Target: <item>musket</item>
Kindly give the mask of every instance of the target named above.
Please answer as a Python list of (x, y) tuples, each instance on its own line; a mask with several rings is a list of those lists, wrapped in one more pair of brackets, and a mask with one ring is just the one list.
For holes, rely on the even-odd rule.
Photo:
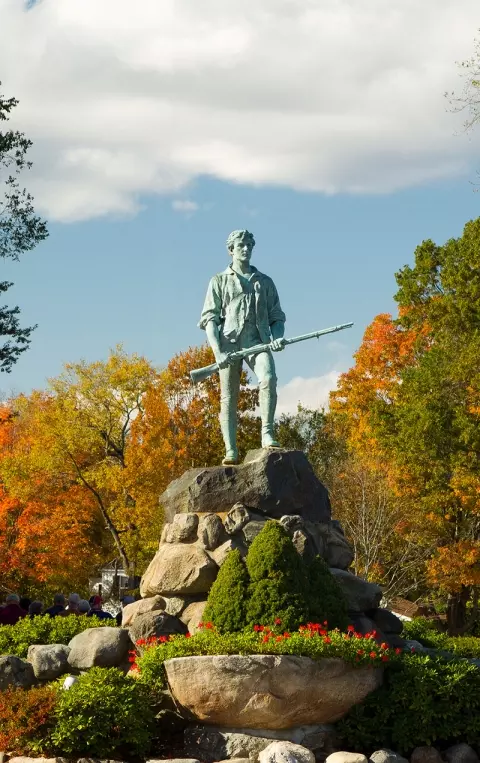
[[(286, 339), (284, 339), (285, 346), (311, 339), (318, 338), (323, 335), (332, 333), (354, 326), (353, 322), (350, 322), (321, 330)], [(243, 359), (246, 357), (270, 350), (270, 343), (265, 343), (229, 353), (229, 358), (234, 361)], [(192, 383), (196, 384), (208, 378), (213, 374), (219, 371), (218, 363), (214, 363), (205, 367), (191, 371), (190, 376)]]

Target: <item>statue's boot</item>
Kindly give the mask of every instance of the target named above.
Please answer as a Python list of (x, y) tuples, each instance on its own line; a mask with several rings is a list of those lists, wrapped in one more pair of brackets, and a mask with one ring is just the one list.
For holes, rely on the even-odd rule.
[(223, 439), (225, 444), (226, 452), (225, 456), (222, 461), (222, 464), (227, 465), (234, 465), (239, 463), (238, 458), (238, 452), (236, 444), (237, 426), (237, 414), (235, 410), (226, 415), (221, 413), (220, 423)]

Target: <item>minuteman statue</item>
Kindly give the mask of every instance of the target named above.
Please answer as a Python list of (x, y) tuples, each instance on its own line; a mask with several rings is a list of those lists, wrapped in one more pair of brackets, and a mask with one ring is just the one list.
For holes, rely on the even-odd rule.
[(250, 264), (255, 241), (252, 234), (244, 229), (231, 232), (227, 240), (227, 248), (232, 258), (231, 264), (222, 272), (214, 276), (210, 281), (199, 326), (205, 330), (219, 367), (221, 392), (220, 424), (226, 450), (224, 464), (238, 464), (238, 454), (236, 441), (237, 427), (237, 405), (239, 396), (242, 361), (230, 357), (231, 352), (248, 348), (261, 343), (269, 343), (271, 350), (246, 357), (247, 364), (255, 374), (259, 383), (259, 402), (262, 425), (262, 447), (280, 447), (274, 436), (274, 418), (277, 399), (275, 366), (271, 351), (281, 351), (284, 346), (284, 326), (286, 318), (281, 308), (277, 290), (271, 278), (260, 272)]

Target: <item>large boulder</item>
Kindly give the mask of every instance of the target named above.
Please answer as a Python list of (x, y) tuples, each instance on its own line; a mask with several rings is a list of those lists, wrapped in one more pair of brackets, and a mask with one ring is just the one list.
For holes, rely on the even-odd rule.
[(166, 520), (171, 522), (177, 513), (198, 512), (228, 512), (234, 504), (240, 503), (272, 518), (279, 518), (284, 515), (295, 514), (315, 522), (328, 522), (332, 514), (327, 490), (316, 476), (305, 454), (301, 451), (273, 449), (259, 449), (248, 453), (243, 463), (237, 466), (224, 466), (191, 469), (178, 479), (172, 482), (160, 498)]
[(128, 652), (133, 646), (127, 630), (119, 628), (107, 627), (98, 627), (89, 629), (78, 634), (69, 642), (70, 652), (68, 658), (69, 665), (73, 668), (79, 670), (87, 670), (95, 666), (102, 667), (121, 667), (126, 663)]
[(139, 640), (146, 641), (150, 638), (164, 636), (175, 635), (179, 634), (183, 635), (187, 632), (187, 628), (182, 621), (175, 617), (164, 612), (152, 611), (137, 617), (132, 624), (129, 630), (131, 640), (135, 645)]
[(188, 513), (186, 514), (178, 514), (173, 517), (172, 522), (165, 525), (162, 533), (161, 542), (170, 543), (185, 543), (197, 541), (197, 531), (199, 520), (198, 515), (194, 513)]
[(134, 620), (138, 617), (148, 612), (157, 611), (165, 611), (166, 605), (166, 601), (160, 596), (157, 595), (146, 599), (139, 600), (125, 606), (122, 611), (122, 627), (130, 627)]
[(160, 594), (179, 596), (194, 594), (207, 593), (215, 579), (218, 571), (217, 565), (204, 549), (194, 544), (166, 544), (161, 545), (157, 553), (147, 569), (141, 581), (140, 592), (142, 597), (148, 597)]
[(334, 575), (344, 594), (347, 602), (347, 609), (353, 612), (366, 612), (377, 609), (380, 603), (382, 596), (382, 590), (378, 585), (369, 582), (345, 570), (335, 568), (331, 568), (330, 572)]
[(263, 729), (280, 729), (294, 726), (334, 722), (343, 717), (352, 706), (360, 702), (382, 682), (382, 668), (354, 667), (337, 658), (328, 658), (317, 662), (308, 658), (283, 655), (220, 655), (176, 658), (166, 661), (165, 666), (169, 687), (177, 703), (189, 716), (208, 724)]
[(315, 757), (313, 753), (305, 747), (286, 741), (277, 741), (272, 743), (259, 754), (259, 763), (315, 763)]
[(50, 644), (46, 645), (31, 645), (28, 650), (27, 657), (28, 662), (32, 665), (34, 672), (36, 678), (41, 681), (51, 681), (68, 672), (69, 668), (68, 657), (71, 649), (68, 646), (61, 644)]
[(227, 540), (225, 528), (219, 516), (213, 513), (209, 513), (200, 516), (198, 526), (198, 542), (207, 550), (214, 550)]
[(257, 763), (259, 754), (274, 741), (282, 740), (299, 744), (323, 756), (328, 753), (336, 739), (336, 735), (332, 726), (325, 725), (305, 726), (279, 730), (232, 728), (217, 727), (213, 726), (189, 725), (184, 731), (184, 747), (187, 754), (194, 756), (207, 763), (213, 763), (220, 760), (246, 759), (253, 763)]
[(0, 658), (0, 691), (4, 691), (10, 687), (21, 688), (27, 689), (34, 685), (35, 679), (34, 671), (32, 665), (28, 662), (14, 655), (2, 655)]
[(400, 618), (388, 610), (383, 608), (380, 608), (369, 614), (378, 629), (385, 633), (399, 635), (403, 632), (403, 624)]
[(189, 632), (192, 634), (196, 633), (199, 629), (199, 624), (203, 621), (204, 612), (207, 605), (207, 600), (195, 602), (188, 605), (182, 613), (180, 618), (187, 627)]

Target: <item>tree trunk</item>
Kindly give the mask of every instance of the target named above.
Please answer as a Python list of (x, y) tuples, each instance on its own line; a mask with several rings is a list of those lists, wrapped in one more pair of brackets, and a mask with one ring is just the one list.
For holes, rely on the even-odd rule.
[(449, 596), (447, 607), (447, 619), (448, 635), (453, 636), (464, 633), (467, 620), (467, 604), (470, 598), (471, 588), (463, 585), (460, 591)]

